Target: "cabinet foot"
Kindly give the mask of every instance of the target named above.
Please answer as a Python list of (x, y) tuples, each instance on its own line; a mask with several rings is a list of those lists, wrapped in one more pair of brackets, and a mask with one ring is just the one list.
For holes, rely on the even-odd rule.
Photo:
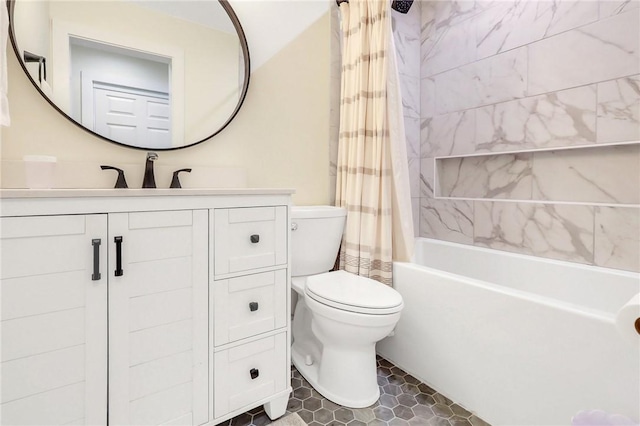
[(284, 415), (286, 411), (286, 408), (288, 403), (289, 395), (284, 395), (269, 402), (264, 405), (264, 409), (266, 413), (271, 420), (274, 420)]

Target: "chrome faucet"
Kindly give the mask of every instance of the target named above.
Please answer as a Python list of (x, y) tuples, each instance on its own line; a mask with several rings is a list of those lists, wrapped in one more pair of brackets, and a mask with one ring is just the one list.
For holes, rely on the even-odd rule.
[(154, 152), (148, 152), (146, 158), (145, 171), (142, 186), (142, 188), (156, 188), (155, 178), (154, 173), (154, 161), (158, 158), (158, 154)]

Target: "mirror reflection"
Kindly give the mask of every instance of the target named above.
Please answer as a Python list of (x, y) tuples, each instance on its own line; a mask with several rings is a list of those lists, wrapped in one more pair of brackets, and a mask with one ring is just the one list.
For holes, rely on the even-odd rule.
[(81, 126), (111, 141), (143, 149), (174, 149), (200, 142), (214, 135), (232, 119), (243, 100), (248, 82), (248, 53), (242, 30), (234, 25), (235, 15), (227, 3), (213, 0), (186, 1), (182, 0), (114, 0), (106, 1), (84, 0), (14, 0), (11, 20), (15, 47), (25, 69), (34, 84), (59, 110)]

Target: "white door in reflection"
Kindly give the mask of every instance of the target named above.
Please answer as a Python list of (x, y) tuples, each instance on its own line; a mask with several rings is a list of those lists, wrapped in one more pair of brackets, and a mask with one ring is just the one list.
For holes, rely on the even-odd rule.
[(162, 148), (171, 148), (171, 110), (168, 93), (157, 92), (141, 89), (94, 82), (93, 93), (94, 132), (116, 141), (134, 146)]
[(70, 37), (70, 56), (71, 66), (70, 93), (72, 117), (94, 132), (107, 138), (123, 144), (149, 149), (171, 148), (173, 141), (172, 131), (174, 126), (172, 122), (171, 90), (172, 58), (92, 40)]

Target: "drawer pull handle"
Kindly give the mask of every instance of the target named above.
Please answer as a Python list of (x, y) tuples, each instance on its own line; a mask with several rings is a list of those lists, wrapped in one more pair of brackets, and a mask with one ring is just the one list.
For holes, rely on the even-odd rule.
[(92, 281), (97, 281), (101, 279), (100, 268), (100, 255), (99, 250), (101, 243), (101, 239), (92, 239), (93, 253), (93, 273), (91, 277)]
[(259, 307), (259, 306), (258, 302), (250, 302), (249, 304), (249, 308), (251, 312), (257, 311)]
[(116, 270), (114, 271), (114, 275), (117, 276), (123, 276), (122, 263), (122, 247), (123, 237), (121, 236), (117, 236), (113, 238), (116, 245)]
[(252, 380), (257, 378), (259, 375), (259, 370), (254, 368), (253, 367), (250, 371), (250, 375)]
[(260, 236), (258, 234), (254, 234), (250, 236), (251, 243), (259, 243), (260, 239)]

